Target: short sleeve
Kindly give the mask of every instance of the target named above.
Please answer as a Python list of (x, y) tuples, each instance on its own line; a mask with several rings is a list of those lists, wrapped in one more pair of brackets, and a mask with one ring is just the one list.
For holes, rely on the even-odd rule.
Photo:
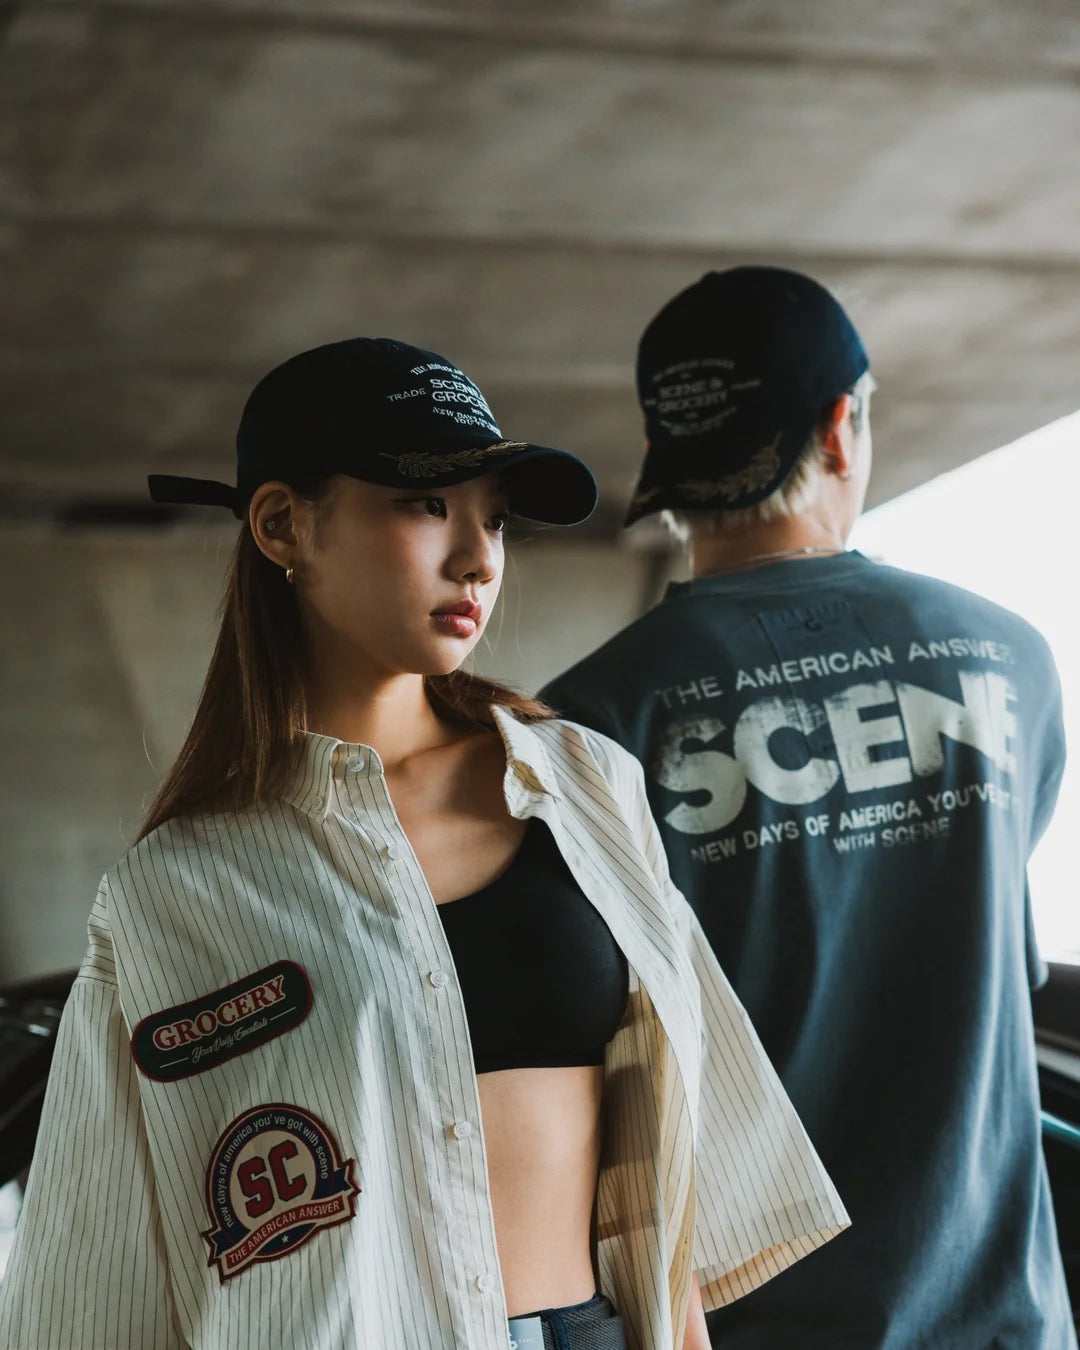
[(1060, 681), (1051, 654), (1046, 650), (1047, 671), (1046, 688), (1041, 702), (1045, 711), (1039, 747), (1039, 762), (1037, 768), (1037, 786), (1034, 794), (1029, 843), (1029, 852), (1033, 850), (1049, 824), (1055, 808), (1064, 772), (1066, 757), (1064, 719)]
[(695, 1145), (696, 1211), (694, 1263), (707, 1312), (741, 1297), (842, 1232), (851, 1221), (763, 1049), (744, 1009), (735, 997), (690, 906), (673, 887), (670, 900), (684, 911), (686, 937), (701, 990), (703, 1033), (700, 1103)]
[(1039, 950), (1031, 901), (1030, 888), (1025, 878), (1024, 893), (1025, 948), (1026, 965), (1029, 985), (1032, 990), (1037, 990), (1043, 987), (1049, 979), (1049, 967)]
[(633, 760), (635, 814), (645, 855), (665, 894), (698, 981), (701, 1013), (701, 1064), (698, 1115), (695, 1125), (695, 1222), (694, 1263), (706, 1312), (742, 1297), (843, 1231), (851, 1223), (843, 1204), (814, 1149), (743, 1008), (727, 980), (690, 905), (672, 883), (656, 825), (648, 808), (640, 766)]
[(6, 1350), (81, 1350), (108, 1346), (112, 1350), (182, 1350), (186, 1343), (177, 1330), (170, 1294), (159, 1218), (129, 1041), (118, 1003), (103, 886), (90, 921), (90, 946), (63, 1013), (45, 1099), (37, 1144), (15, 1242), (0, 1293), (0, 1345)]
[[(1065, 767), (1065, 735), (1060, 684), (1052, 657), (1047, 648), (1046, 655), (1048, 670), (1047, 695), (1043, 700), (1045, 715), (1038, 747), (1037, 786), (1033, 795), (1028, 844), (1028, 860), (1049, 825), (1057, 802)], [(1029, 984), (1033, 991), (1043, 986), (1049, 978), (1049, 968), (1039, 951), (1035, 926), (1030, 886), (1025, 873), (1024, 896), (1025, 951)]]

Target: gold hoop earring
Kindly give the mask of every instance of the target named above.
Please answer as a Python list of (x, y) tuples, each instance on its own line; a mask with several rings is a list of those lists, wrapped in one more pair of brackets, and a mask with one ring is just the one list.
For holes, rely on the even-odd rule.
[(291, 585), (294, 584), (295, 570), (293, 566), (287, 566), (285, 570), (285, 578), (287, 583)]

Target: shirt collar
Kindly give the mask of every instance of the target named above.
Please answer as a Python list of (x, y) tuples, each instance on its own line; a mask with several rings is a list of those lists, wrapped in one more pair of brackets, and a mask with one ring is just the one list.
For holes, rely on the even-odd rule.
[[(335, 780), (341, 781), (346, 775), (382, 776), (383, 767), (377, 751), (366, 744), (345, 742), (333, 737), (305, 731), (296, 769), (282, 796), (305, 814), (323, 821), (329, 812)], [(511, 808), (521, 790), (530, 795), (540, 794), (558, 798), (554, 775), (542, 738), (527, 724), (520, 722), (505, 707), (490, 705), (493, 722), (503, 741), (508, 761), (503, 791)]]
[(494, 723), (502, 738), (507, 755), (507, 771), (504, 780), (504, 788), (509, 805), (511, 784), (516, 783), (528, 793), (545, 795), (557, 799), (556, 779), (542, 738), (531, 725), (519, 721), (504, 707), (492, 704), (490, 709)]
[(359, 743), (346, 742), (333, 737), (305, 731), (295, 771), (283, 794), (284, 799), (290, 802), (301, 811), (322, 821), (329, 812), (335, 780), (340, 781), (347, 775), (381, 776), (383, 769), (377, 751), (372, 747)]

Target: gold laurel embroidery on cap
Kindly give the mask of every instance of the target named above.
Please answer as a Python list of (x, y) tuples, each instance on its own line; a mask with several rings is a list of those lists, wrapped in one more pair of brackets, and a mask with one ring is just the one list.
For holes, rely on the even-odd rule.
[(693, 503), (705, 503), (721, 497), (731, 500), (770, 485), (782, 466), (777, 450), (780, 439), (779, 433), (773, 442), (759, 450), (744, 469), (718, 480), (685, 480), (675, 485), (680, 495)]
[(427, 452), (410, 452), (400, 455), (380, 452), (381, 457), (394, 460), (399, 472), (415, 478), (428, 477), (461, 467), (467, 467), (484, 462), (490, 456), (509, 454), (525, 448), (527, 443), (503, 441), (487, 447), (469, 449), (440, 455)]
[(634, 496), (631, 503), (631, 509), (635, 509), (647, 505), (659, 495), (662, 489), (654, 486), (655, 487), (639, 490)]

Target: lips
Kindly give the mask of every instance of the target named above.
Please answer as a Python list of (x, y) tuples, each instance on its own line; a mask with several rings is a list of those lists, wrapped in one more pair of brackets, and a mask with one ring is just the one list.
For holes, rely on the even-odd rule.
[(463, 601), (448, 606), (444, 606), (433, 612), (433, 616), (459, 616), (469, 619), (478, 626), (482, 615), (482, 606), (470, 601)]
[(444, 635), (460, 638), (472, 638), (479, 632), (482, 608), (478, 603), (466, 600), (449, 605), (432, 612), (431, 619), (436, 626)]

